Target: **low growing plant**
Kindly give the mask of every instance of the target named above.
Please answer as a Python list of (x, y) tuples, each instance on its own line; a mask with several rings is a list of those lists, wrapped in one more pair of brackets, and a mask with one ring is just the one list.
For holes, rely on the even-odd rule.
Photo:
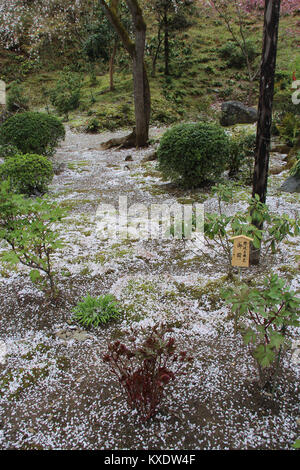
[[(231, 272), (232, 245), (230, 238), (234, 236), (245, 235), (253, 239), (253, 248), (262, 250), (262, 256), (266, 257), (269, 253), (276, 254), (278, 246), (288, 235), (297, 236), (300, 231), (300, 222), (298, 218), (292, 219), (285, 214), (281, 215), (273, 214), (266, 204), (261, 203), (258, 195), (253, 198), (248, 198), (248, 209), (243, 212), (238, 212), (233, 215), (227, 215), (225, 205), (232, 200), (234, 188), (238, 185), (218, 185), (212, 188), (213, 192), (217, 195), (218, 207), (218, 212), (206, 214), (204, 225), (204, 234), (205, 240), (208, 246), (219, 254), (221, 252), (227, 257), (229, 269)], [(264, 226), (262, 230), (257, 228), (254, 221), (258, 224), (263, 222)]]
[(229, 139), (222, 128), (218, 124), (200, 122), (199, 123), (179, 124), (168, 130), (162, 137), (157, 153), (158, 157), (159, 167), (165, 177), (170, 179), (171, 181), (180, 182), (189, 187), (199, 186), (209, 181), (215, 181), (222, 173), (225, 169), (228, 162), (229, 154)]
[(249, 176), (249, 181), (252, 181), (252, 172), (255, 152), (256, 140), (256, 134), (248, 134), (242, 131), (242, 133), (232, 136), (230, 140), (230, 147), (229, 166), (229, 177), (235, 177), (243, 165), (246, 164), (248, 168)]
[(88, 327), (92, 326), (97, 327), (102, 324), (106, 324), (110, 321), (115, 320), (119, 318), (121, 313), (120, 308), (114, 296), (109, 294), (104, 295), (97, 297), (93, 297), (89, 294), (81, 300), (73, 310), (73, 319), (77, 321), (81, 324)]
[(130, 346), (127, 346), (119, 341), (116, 341), (108, 345), (108, 351), (102, 359), (108, 364), (111, 371), (117, 378), (122, 389), (125, 393), (128, 404), (132, 409), (136, 409), (144, 421), (156, 415), (167, 386), (184, 372), (187, 365), (191, 363), (192, 359), (185, 351), (177, 352), (175, 340), (171, 335), (172, 329), (163, 324), (157, 324), (152, 327), (145, 328), (141, 332), (141, 337), (136, 330), (132, 330), (129, 338)]
[(51, 103), (56, 109), (59, 114), (63, 115), (67, 118), (70, 111), (77, 109), (79, 107), (83, 83), (83, 79), (82, 75), (71, 71), (67, 66), (61, 73), (56, 85), (53, 89), (50, 94)]
[(10, 87), (9, 91), (7, 95), (7, 110), (12, 113), (19, 112), (27, 111), (28, 109), (28, 105), (29, 101), (27, 97), (25, 95), (23, 87), (17, 82), (13, 82)]
[(5, 160), (4, 164), (0, 166), (0, 179), (5, 179), (10, 181), (10, 189), (18, 193), (26, 195), (42, 194), (47, 191), (48, 185), (51, 181), (54, 175), (52, 163), (44, 156), (32, 154), (17, 154)]
[(292, 176), (296, 176), (296, 177), (300, 178), (300, 151), (299, 151), (296, 156), (296, 160), (292, 168), (291, 169), (290, 173)]
[(7, 158), (12, 157), (17, 154), (19, 153), (19, 152), (18, 148), (14, 146), (9, 144), (4, 144), (6, 145), (0, 145), (0, 158)]
[(45, 113), (33, 112), (23, 112), (10, 117), (0, 126), (0, 145), (12, 145), (18, 148), (19, 152), (25, 154), (29, 153), (41, 155), (52, 155), (59, 141), (65, 137), (65, 130), (63, 124), (55, 117)]
[(33, 282), (40, 284), (45, 287), (41, 273), (46, 275), (52, 296), (56, 294), (55, 273), (53, 269), (52, 256), (55, 251), (63, 246), (62, 241), (60, 240), (58, 231), (54, 226), (64, 217), (64, 212), (54, 204), (40, 198), (34, 199), (25, 198), (18, 194), (11, 193), (9, 187), (9, 183), (6, 181), (0, 185), (0, 240), (6, 241), (10, 249), (1, 259), (12, 265), (20, 263), (30, 268), (30, 277)]
[(270, 386), (273, 391), (280, 364), (282, 349), (288, 345), (287, 341), (288, 327), (299, 327), (300, 300), (296, 293), (290, 290), (285, 281), (276, 275), (272, 275), (264, 280), (264, 284), (262, 288), (258, 287), (252, 288), (244, 284), (237, 289), (236, 287), (223, 290), (222, 294), (227, 303), (231, 304), (237, 328), (241, 330), (245, 344), (249, 346), (250, 353), (257, 363), (260, 377), (261, 385), (264, 387)]

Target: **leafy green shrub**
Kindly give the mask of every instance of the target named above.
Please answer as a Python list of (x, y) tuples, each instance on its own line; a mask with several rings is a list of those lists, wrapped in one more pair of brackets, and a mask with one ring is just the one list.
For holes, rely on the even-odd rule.
[[(222, 58), (227, 59), (227, 63), (229, 67), (243, 68), (246, 64), (246, 60), (245, 55), (240, 47), (236, 43), (232, 41), (228, 41), (227, 43), (222, 46), (219, 52)], [(246, 40), (246, 50), (250, 64), (254, 60), (257, 55), (256, 47), (254, 42), (250, 40)]]
[(22, 154), (31, 153), (41, 155), (52, 155), (59, 141), (65, 137), (65, 130), (63, 124), (55, 117), (45, 113), (31, 112), (25, 112), (10, 117), (0, 126), (0, 144), (4, 145), (9, 144), (17, 147)]
[(61, 73), (58, 81), (55, 88), (51, 91), (50, 95), (51, 103), (56, 109), (58, 113), (67, 117), (69, 112), (78, 108), (80, 103), (81, 91), (83, 84), (82, 76), (80, 74), (72, 72), (66, 67)]
[(8, 158), (13, 156), (19, 153), (19, 150), (15, 146), (8, 144), (4, 145), (0, 145), (0, 158)]
[(162, 138), (157, 152), (159, 164), (159, 168), (165, 176), (173, 181), (181, 181), (184, 185), (193, 186), (198, 186), (208, 181), (213, 181), (221, 175), (225, 168), (228, 161), (230, 146), (229, 139), (222, 128), (216, 124), (202, 122), (194, 124), (180, 124), (172, 128), (165, 133)]
[(6, 241), (11, 250), (2, 256), (2, 260), (12, 265), (20, 263), (30, 268), (30, 277), (33, 282), (38, 283), (44, 287), (44, 282), (40, 273), (44, 273), (46, 276), (50, 285), (51, 294), (55, 296), (57, 291), (55, 280), (55, 275), (52, 263), (52, 254), (62, 246), (58, 231), (52, 227), (64, 217), (64, 211), (59, 208), (54, 204), (40, 198), (35, 199), (25, 198), (18, 194), (11, 193), (9, 187), (9, 183), (6, 181), (0, 184), (0, 240)]
[(296, 156), (296, 160), (293, 166), (290, 171), (290, 173), (292, 176), (296, 176), (296, 177), (300, 178), (300, 151), (299, 151)]
[(90, 133), (97, 133), (100, 127), (100, 123), (98, 119), (94, 117), (90, 119), (89, 119), (85, 127), (85, 132)]
[(50, 183), (54, 175), (52, 164), (46, 157), (34, 154), (19, 154), (6, 159), (3, 165), (0, 166), (0, 179), (9, 180), (11, 190), (26, 195), (30, 195), (40, 193), (42, 194), (46, 192), (48, 184)]
[(73, 310), (73, 319), (77, 321), (81, 324), (85, 326), (92, 326), (96, 327), (101, 324), (105, 324), (111, 320), (117, 319), (120, 315), (120, 310), (115, 298), (115, 297), (109, 294), (100, 296), (96, 298), (88, 294), (85, 298), (82, 299)]
[(250, 172), (249, 178), (251, 179), (252, 176), (251, 171), (253, 164), (252, 158), (253, 158), (255, 154), (256, 140), (256, 134), (248, 134), (242, 131), (242, 133), (232, 136), (230, 140), (230, 146), (229, 169), (229, 177), (236, 176), (242, 165), (244, 163), (248, 160)]
[(28, 102), (29, 102), (28, 98), (24, 95), (24, 91), (23, 87), (16, 82), (13, 82), (10, 87), (9, 91), (7, 95), (7, 110), (10, 112), (15, 112), (24, 111), (28, 110)]
[[(223, 290), (223, 296), (227, 302), (231, 304), (235, 318), (236, 328), (240, 328), (242, 332), (245, 344), (250, 346), (250, 352), (257, 362), (262, 387), (271, 386), (273, 391), (278, 370), (282, 347), (287, 344), (287, 329), (290, 325), (295, 327), (299, 326), (300, 301), (295, 292), (291, 291), (283, 279), (279, 279), (277, 275), (273, 275), (265, 279), (263, 288), (254, 288), (244, 285), (237, 289), (236, 287)], [(275, 369), (270, 367), (276, 364)]]
[(293, 146), (297, 140), (300, 135), (300, 118), (295, 115), (291, 113), (286, 113), (282, 119), (279, 124), (277, 124), (281, 138), (284, 139), (287, 144)]
[[(261, 255), (264, 259), (270, 251), (273, 255), (277, 252), (278, 246), (288, 235), (294, 236), (298, 236), (300, 231), (300, 223), (299, 218), (291, 219), (286, 214), (280, 215), (271, 213), (267, 205), (260, 202), (258, 194), (248, 200), (249, 206), (245, 212), (238, 212), (233, 215), (227, 215), (224, 204), (232, 202), (234, 185), (218, 185), (212, 188), (217, 195), (218, 203), (218, 213), (206, 213), (204, 225), (204, 237), (207, 245), (219, 255), (223, 253), (226, 257), (228, 261), (228, 268), (231, 273), (232, 246), (231, 237), (241, 235), (245, 235), (253, 239), (253, 247), (257, 250), (261, 250)], [(257, 225), (264, 223), (263, 229), (258, 229)]]

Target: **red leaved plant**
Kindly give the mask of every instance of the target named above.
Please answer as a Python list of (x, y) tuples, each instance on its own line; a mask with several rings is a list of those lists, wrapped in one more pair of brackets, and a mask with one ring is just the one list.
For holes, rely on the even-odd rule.
[(184, 373), (184, 369), (193, 359), (183, 351), (176, 353), (175, 339), (172, 337), (166, 337), (167, 333), (171, 333), (172, 329), (166, 325), (162, 324), (157, 324), (152, 327), (142, 330), (143, 338), (139, 338), (135, 332), (129, 339), (132, 347), (128, 347), (119, 341), (116, 341), (108, 345), (108, 353), (104, 355), (103, 360), (109, 364), (111, 370), (117, 377), (122, 389), (126, 393), (127, 401), (130, 407), (137, 410), (145, 421), (154, 416), (157, 412), (165, 391), (165, 387), (180, 374)]

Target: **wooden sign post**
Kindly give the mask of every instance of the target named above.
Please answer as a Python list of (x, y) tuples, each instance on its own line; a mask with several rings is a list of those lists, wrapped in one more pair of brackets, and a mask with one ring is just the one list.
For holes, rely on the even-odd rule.
[(233, 247), (232, 266), (239, 267), (239, 268), (244, 267), (249, 267), (250, 259), (250, 242), (254, 240), (253, 239), (244, 235), (239, 235), (241, 236), (236, 236), (231, 238), (231, 240), (233, 240), (234, 245)]

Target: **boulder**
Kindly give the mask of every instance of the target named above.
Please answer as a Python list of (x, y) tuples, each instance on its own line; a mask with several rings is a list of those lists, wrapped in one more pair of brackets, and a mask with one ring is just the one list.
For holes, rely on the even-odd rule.
[(221, 107), (222, 114), (220, 120), (220, 124), (223, 126), (231, 126), (237, 124), (248, 124), (255, 123), (258, 118), (258, 114), (256, 109), (247, 106), (240, 102), (236, 101), (229, 101), (223, 103)]
[(291, 176), (287, 178), (282, 185), (281, 184), (280, 190), (284, 192), (295, 193), (300, 193), (300, 178), (297, 176)]

